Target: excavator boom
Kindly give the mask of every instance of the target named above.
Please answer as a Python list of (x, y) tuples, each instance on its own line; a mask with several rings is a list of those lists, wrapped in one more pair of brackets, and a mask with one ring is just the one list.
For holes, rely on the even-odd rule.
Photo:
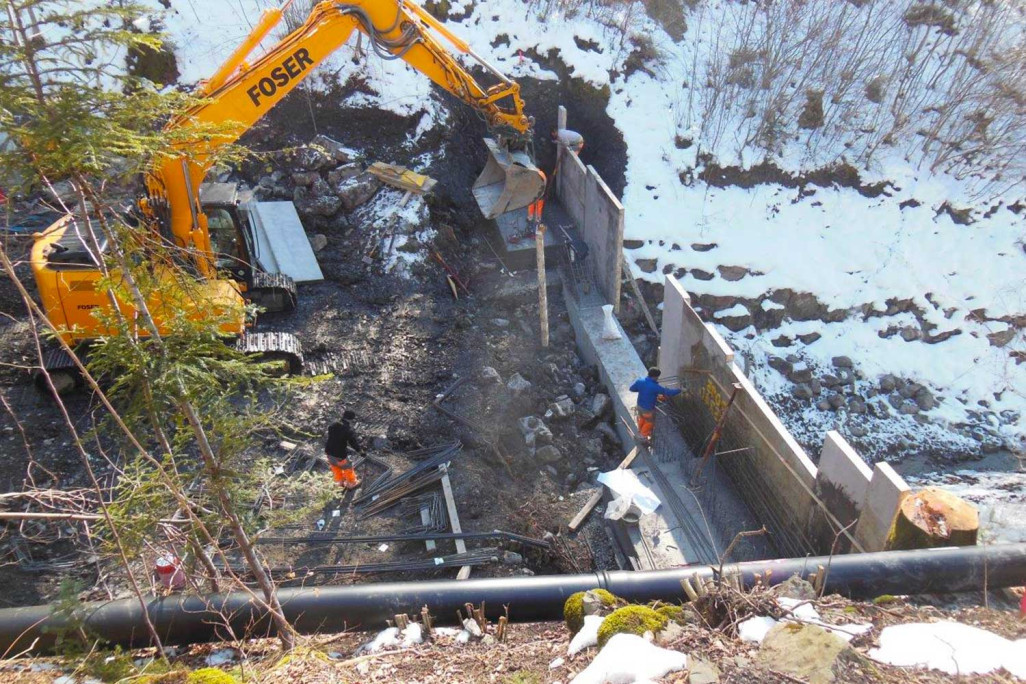
[[(205, 129), (216, 126), (219, 133), (186, 143), (191, 154), (161, 159), (147, 180), (150, 209), (162, 208), (175, 243), (194, 248), (204, 256), (199, 266), (204, 275), (213, 275), (214, 266), (208, 228), (198, 200), (198, 190), (217, 149), (234, 141), (295, 88), (319, 63), (347, 42), (355, 30), (365, 34), (376, 53), (387, 59), (401, 59), (483, 115), (494, 137), (487, 142), (491, 157), (481, 178), (475, 183), (474, 194), (484, 215), (490, 218), (531, 204), (544, 193), (545, 178), (530, 158), (532, 122), (525, 114), (519, 86), (486, 62), (422, 8), (408, 0), (350, 0), (346, 3), (328, 0), (315, 5), (306, 21), (261, 57), (247, 65), (246, 58), (283, 18), (281, 9), (267, 9), (250, 35), (199, 90), (206, 102), (170, 122), (169, 127)], [(443, 39), (459, 52), (469, 55), (500, 80), (496, 85), (484, 88), (457, 60)]]

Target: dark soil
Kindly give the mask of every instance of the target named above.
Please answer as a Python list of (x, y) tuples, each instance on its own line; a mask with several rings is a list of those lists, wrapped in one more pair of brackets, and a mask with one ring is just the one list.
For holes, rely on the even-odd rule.
[[(549, 424), (564, 459), (552, 467), (538, 462), (526, 452), (516, 419), (546, 412), (549, 401), (571, 392), (577, 381), (588, 386), (585, 396), (576, 400), (582, 405), (599, 387), (595, 373), (585, 368), (576, 354), (572, 332), (557, 291), (549, 292), (553, 343), (548, 350), (539, 349), (536, 296), (488, 297), (502, 276), (484, 242), (493, 228), (478, 219), (468, 187), (484, 163), (483, 124), (461, 104), (454, 107), (449, 126), (429, 132), (411, 149), (404, 147), (406, 135), (420, 117), (403, 117), (339, 105), (345, 95), (366, 86), (352, 82), (324, 96), (297, 91), (244, 138), (254, 150), (268, 152), (307, 143), (317, 131), (359, 150), (366, 161), (406, 163), (424, 151), (444, 151), (429, 169), (418, 169), (440, 180), (429, 205), (438, 240), (421, 248), (424, 258), (405, 278), (362, 263), (368, 227), (342, 215), (307, 230), (324, 233), (329, 245), (317, 255), (325, 275), (325, 282), (300, 286), (298, 310), (291, 314), (262, 315), (259, 327), (294, 331), (301, 338), (308, 362), (330, 366), (340, 356), (360, 360), (340, 367), (336, 362), (333, 374), (310, 379), (295, 389), (286, 406), (270, 406), (295, 450), (280, 447), (281, 437), (271, 436), (251, 455), (287, 465), (290, 459), (319, 456), (326, 427), (351, 407), (359, 416), (356, 426), (368, 443), (380, 438), (371, 453), (385, 459), (399, 472), (414, 463), (401, 454), (409, 450), (459, 439), (465, 446), (449, 471), (464, 532), (499, 529), (541, 537), (547, 531), (558, 532), (591, 493), (588, 480), (618, 462), (617, 445), (604, 444), (589, 471), (581, 456), (578, 441), (595, 435), (583, 425), (584, 418)], [(32, 388), (26, 367), (36, 359), (29, 328), (8, 283), (0, 284), (0, 391), (12, 406), (38, 465), (53, 473), (53, 479), (33, 465), (39, 486), (85, 487), (84, 474), (57, 408)], [(31, 545), (34, 558), (42, 563), (30, 572), (18, 566), (11, 544), (20, 531), (9, 525), (2, 533), (0, 579), (6, 588), (0, 605), (28, 605), (52, 600), (62, 580), (75, 578), (92, 587), (103, 573), (103, 588), (82, 595), (100, 599), (125, 589), (116, 563), (88, 563), (81, 544)], [(561, 553), (526, 553), (524, 562), (475, 568), (474, 575), (585, 571), (613, 564), (610, 548), (597, 515)], [(346, 564), (425, 558), (423, 543), (389, 544), (387, 552), (374, 545), (263, 547), (271, 566)], [(304, 514), (295, 527), (271, 535), (307, 536), (321, 517), (329, 522), (329, 531), (364, 534), (400, 533), (415, 522), (401, 519), (396, 511), (358, 522), (350, 506), (351, 495), (336, 497), (323, 509)], [(22, 490), (30, 460), (16, 422), (0, 412), (0, 484), (6, 492)], [(458, 377), (472, 380), (446, 406), (486, 427), (485, 435), (456, 424), (429, 406)], [(422, 579), (454, 576), (454, 571), (300, 578), (295, 582), (364, 582), (384, 579)], [(489, 386), (479, 378), (483, 366), (494, 366), (505, 381), (515, 372), (534, 384), (524, 395), (515, 398), (504, 385)], [(66, 403), (78, 427), (87, 431), (99, 406), (87, 393), (73, 396)], [(442, 270), (424, 250), (436, 250), (469, 284), (471, 294), (454, 299)], [(237, 177), (252, 183), (267, 173), (269, 164), (288, 172), (279, 156), (266, 156), (243, 165)], [(550, 83), (526, 94), (535, 111), (555, 114), (554, 100), (560, 96)], [(56, 557), (78, 548), (74, 569), (58, 569)], [(305, 503), (272, 493), (268, 509)], [(46, 526), (47, 540), (83, 532)], [(502, 463), (489, 445), (501, 441), (510, 462)], [(439, 543), (436, 555), (454, 553), (452, 542)], [(322, 465), (314, 466), (314, 476), (326, 480), (331, 476)], [(377, 469), (366, 465), (362, 477), (374, 479)], [(467, 543), (472, 549), (488, 542)]]

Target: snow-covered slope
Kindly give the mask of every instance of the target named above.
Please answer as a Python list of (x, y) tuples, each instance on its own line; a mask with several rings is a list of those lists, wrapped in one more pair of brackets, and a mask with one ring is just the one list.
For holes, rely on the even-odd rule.
[[(750, 27), (715, 20), (718, 13), (734, 11), (734, 3), (709, 0), (687, 15), (690, 28), (677, 44), (636, 3), (584, 4), (568, 15), (558, 3), (526, 3), (519, 0), (451, 1), (448, 25), (498, 68), (517, 78), (555, 79), (557, 75), (524, 55), (554, 51), (575, 77), (609, 89), (608, 112), (627, 141), (626, 236), (635, 247), (628, 252), (643, 277), (655, 283), (676, 270), (689, 292), (714, 296), (701, 301), (706, 314), (748, 359), (754, 381), (786, 414), (798, 434), (837, 426), (872, 451), (874, 433), (882, 435), (874, 457), (901, 457), (895, 451), (921, 439), (965, 453), (986, 442), (992, 448), (1021, 443), (1026, 433), (1020, 417), (1025, 407), (1026, 368), (1012, 352), (1023, 349), (1022, 323), (1025, 310), (1023, 218), (1010, 208), (1018, 197), (989, 188), (983, 204), (980, 184), (919, 168), (904, 149), (877, 149), (860, 171), (863, 184), (881, 184), (871, 198), (850, 187), (790, 187), (774, 182), (718, 188), (693, 179), (707, 169), (709, 153), (722, 165), (757, 162), (762, 156), (742, 145), (747, 113), (736, 107), (713, 127), (701, 118), (715, 110), (712, 92), (696, 83), (721, 49)], [(205, 3), (175, 0), (163, 19), (177, 46), (185, 82), (208, 74), (248, 31), (269, 0), (221, 0)], [(343, 80), (358, 72), (380, 96), (357, 95), (353, 102), (409, 114), (422, 112), (421, 133), (445, 118), (427, 80), (402, 63), (365, 55), (354, 65), (350, 45), (319, 70), (321, 78)], [(861, 412), (816, 408), (825, 396), (793, 399), (794, 385), (766, 362), (770, 356), (800, 358), (827, 369), (833, 357), (847, 356), (854, 362), (856, 381), (850, 387), (880, 420), (868, 420)], [(773, 161), (786, 173), (794, 174), (843, 159), (865, 159), (859, 137), (824, 134), (814, 146), (799, 138), (782, 140)], [(932, 398), (901, 415), (877, 382), (886, 373), (929, 387)], [(814, 312), (800, 316), (791, 297), (796, 293), (811, 293)], [(944, 206), (972, 209), (973, 224), (956, 223)], [(646, 46), (644, 69), (626, 68), (638, 45)], [(923, 33), (926, 48), (943, 47), (946, 33)], [(1022, 38), (1020, 28), (994, 38), (994, 47)], [(901, 3), (875, 3), (879, 11), (901, 11)]]

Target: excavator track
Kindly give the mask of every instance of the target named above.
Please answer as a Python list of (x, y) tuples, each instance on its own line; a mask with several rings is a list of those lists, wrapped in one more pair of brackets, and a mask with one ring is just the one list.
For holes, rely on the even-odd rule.
[(253, 271), (252, 282), (245, 295), (247, 299), (263, 308), (268, 312), (290, 312), (295, 310), (297, 302), (297, 290), (296, 285), (292, 278), (284, 274), (271, 274), (261, 271)]
[(271, 361), (279, 360), (285, 362), (288, 375), (299, 375), (303, 369), (303, 355), (301, 343), (295, 335), (285, 332), (252, 332), (244, 335), (237, 340), (235, 345), (236, 349), (246, 354), (256, 356), (262, 360)]
[[(33, 378), (36, 389), (45, 394), (52, 395), (55, 390), (57, 395), (62, 395), (70, 392), (80, 387), (83, 383), (82, 375), (69, 354), (62, 348), (55, 348), (44, 353), (43, 364), (46, 372), (36, 371)], [(50, 382), (47, 381), (47, 374), (50, 378)]]

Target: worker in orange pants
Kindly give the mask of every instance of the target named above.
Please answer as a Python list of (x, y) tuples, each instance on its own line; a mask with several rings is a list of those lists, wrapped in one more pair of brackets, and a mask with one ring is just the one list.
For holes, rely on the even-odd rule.
[(360, 453), (363, 452), (351, 423), (356, 417), (354, 411), (346, 410), (343, 414), (342, 421), (334, 423), (329, 427), (327, 441), (325, 447), (325, 452), (332, 471), (335, 483), (347, 489), (354, 489), (359, 486), (361, 482), (347, 457), (350, 446)]
[(638, 394), (638, 425), (642, 444), (650, 445), (655, 423), (655, 410), (657, 401), (680, 394), (681, 389), (672, 389), (661, 386), (658, 382), (661, 372), (659, 368), (653, 367), (648, 370), (647, 377), (639, 379), (630, 386), (630, 391)]

